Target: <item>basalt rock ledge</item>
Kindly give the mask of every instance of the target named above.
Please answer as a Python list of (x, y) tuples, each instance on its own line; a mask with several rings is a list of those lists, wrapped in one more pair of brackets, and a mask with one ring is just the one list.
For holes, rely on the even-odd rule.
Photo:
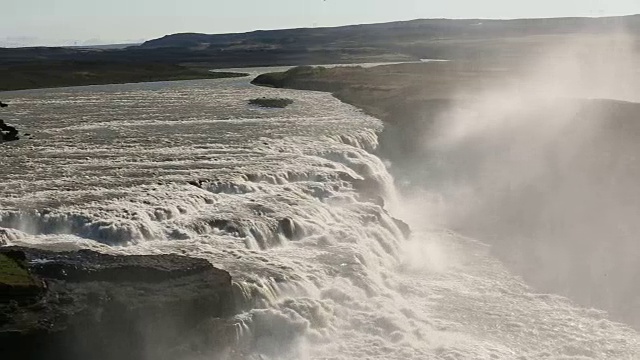
[(0, 251), (0, 353), (8, 359), (166, 359), (203, 356), (233, 343), (229, 320), (235, 312), (231, 278), (228, 272), (213, 267), (208, 261), (175, 255), (139, 256), (113, 256), (86, 250), (70, 252), (59, 252), (4, 246)]

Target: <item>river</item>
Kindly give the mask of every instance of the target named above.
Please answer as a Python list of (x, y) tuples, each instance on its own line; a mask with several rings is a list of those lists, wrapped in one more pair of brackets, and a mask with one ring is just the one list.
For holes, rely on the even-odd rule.
[[(0, 228), (9, 234), (9, 244), (57, 248), (86, 248), (116, 254), (148, 254), (175, 253), (204, 258), (231, 273), (241, 298), (253, 307), (235, 318), (238, 331), (237, 346), (242, 346), (252, 359), (635, 359), (640, 352), (640, 335), (625, 325), (610, 321), (604, 312), (577, 306), (565, 298), (551, 294), (538, 294), (491, 256), (488, 245), (441, 229), (431, 228), (426, 206), (399, 195), (382, 160), (373, 155), (382, 123), (325, 93), (253, 87), (248, 78), (168, 82), (35, 90), (2, 93), (10, 105), (5, 119), (35, 138), (2, 145), (0, 163)], [(295, 100), (287, 109), (265, 109), (247, 105), (249, 99), (259, 97), (285, 97)], [(414, 232), (405, 240), (401, 224), (393, 216), (408, 221)], [(372, 192), (383, 196), (384, 205)]]

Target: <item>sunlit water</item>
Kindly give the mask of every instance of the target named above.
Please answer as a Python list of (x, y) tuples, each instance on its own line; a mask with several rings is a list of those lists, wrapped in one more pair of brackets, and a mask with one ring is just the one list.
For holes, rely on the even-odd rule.
[[(236, 317), (238, 332), (237, 346), (256, 359), (633, 359), (640, 353), (639, 335), (628, 327), (609, 321), (604, 313), (575, 306), (565, 298), (535, 293), (490, 256), (487, 246), (446, 231), (429, 230), (422, 206), (409, 206), (394, 191), (393, 182), (381, 160), (372, 155), (382, 123), (322, 93), (252, 87), (246, 79), (233, 79), (102, 86), (3, 93), (3, 100), (11, 103), (6, 120), (36, 138), (0, 145), (0, 235), (8, 244), (89, 248), (105, 252), (132, 254), (176, 253), (205, 258), (233, 275), (240, 298), (255, 307)], [(359, 195), (353, 185), (364, 183), (379, 191), (396, 217), (411, 213), (413, 236), (407, 241), (390, 214), (374, 201)], [(284, 111), (248, 106), (247, 99), (264, 96), (289, 97), (296, 102)]]

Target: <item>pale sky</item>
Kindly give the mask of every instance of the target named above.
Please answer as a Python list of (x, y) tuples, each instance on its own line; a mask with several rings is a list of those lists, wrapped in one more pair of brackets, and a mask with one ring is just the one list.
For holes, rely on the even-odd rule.
[(414, 0), (100, 0), (0, 0), (0, 46), (82, 44), (133, 42), (150, 39), (177, 32), (192, 32), (211, 33), (242, 32), (261, 29), (325, 26), (380, 22), (421, 18), (504, 18), (623, 15), (640, 13), (640, 0)]

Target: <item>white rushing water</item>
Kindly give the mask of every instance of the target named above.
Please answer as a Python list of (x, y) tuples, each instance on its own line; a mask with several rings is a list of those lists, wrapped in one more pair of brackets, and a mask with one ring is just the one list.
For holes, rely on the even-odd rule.
[[(578, 307), (560, 296), (535, 293), (489, 254), (487, 246), (447, 231), (430, 229), (425, 206), (408, 204), (395, 194), (392, 178), (379, 158), (372, 155), (382, 123), (322, 93), (252, 87), (247, 78), (102, 86), (3, 93), (4, 100), (11, 103), (6, 119), (36, 139), (0, 145), (0, 235), (8, 244), (91, 249), (111, 253), (134, 254), (176, 253), (205, 258), (232, 274), (239, 294), (254, 307), (237, 317), (238, 343), (254, 359), (635, 359), (640, 352), (639, 335), (628, 327), (608, 320), (603, 312)], [(289, 97), (296, 103), (281, 111), (247, 106), (248, 99), (263, 96)], [(405, 239), (398, 224), (371, 193), (381, 194), (393, 215), (407, 219), (414, 230), (410, 239)]]

